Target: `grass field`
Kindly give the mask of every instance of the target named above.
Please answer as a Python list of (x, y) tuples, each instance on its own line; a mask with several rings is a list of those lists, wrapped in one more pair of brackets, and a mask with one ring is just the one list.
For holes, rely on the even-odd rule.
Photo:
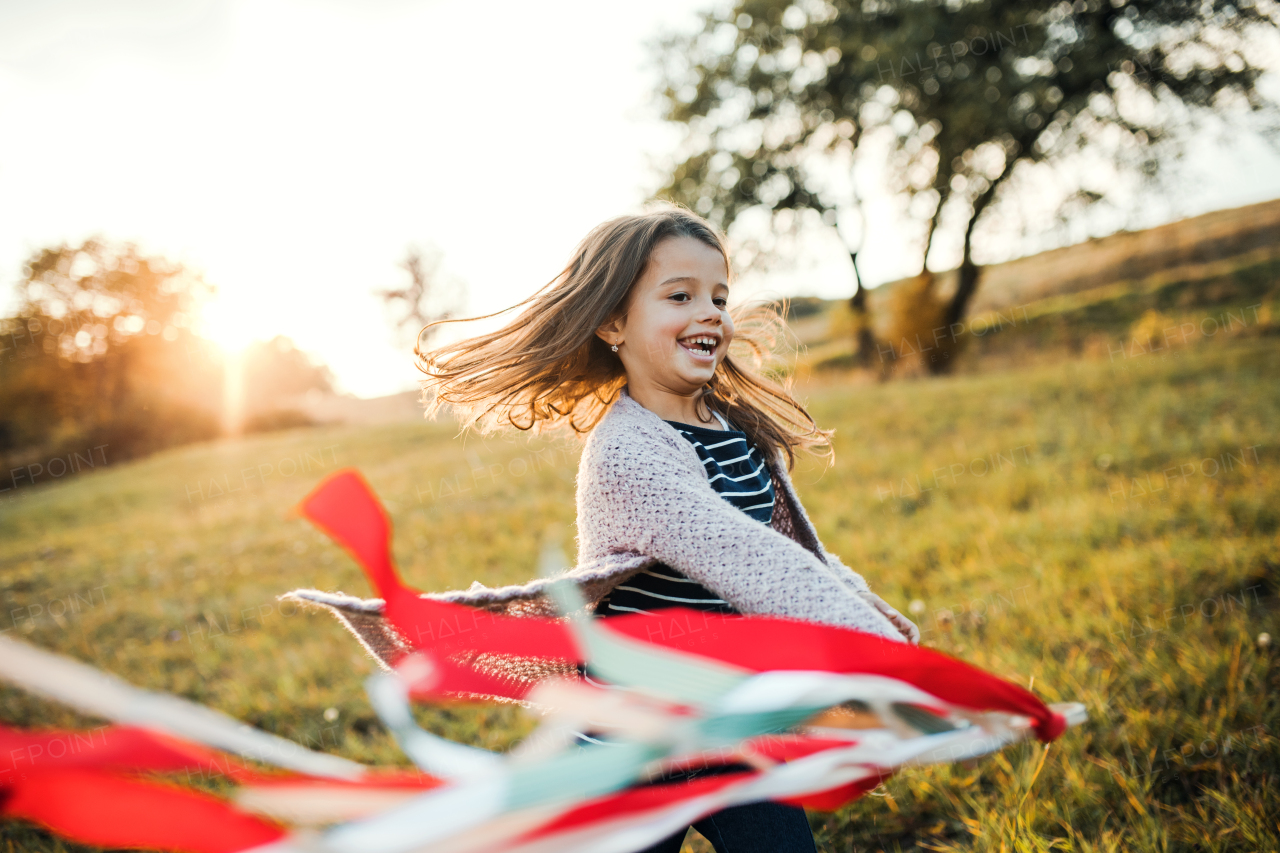
[[(945, 379), (855, 386), (831, 376), (805, 390), (819, 424), (837, 429), (835, 465), (801, 464), (795, 482), (826, 543), (900, 610), (914, 600), (923, 642), (1035, 689), (1047, 701), (1082, 700), (1091, 718), (1050, 746), (1020, 744), (971, 768), (947, 766), (906, 771), (838, 814), (812, 813), (820, 850), (1225, 851), (1280, 849), (1280, 670), (1260, 634), (1278, 635), (1277, 588), (1280, 583), (1280, 352), (1273, 337), (1200, 340), (1170, 353), (1068, 359)], [(292, 739), (365, 762), (404, 761), (366, 703), (360, 682), (372, 667), (353, 639), (328, 617), (279, 608), (275, 595), (299, 586), (370, 594), (354, 563), (288, 510), (325, 474), (339, 467), (359, 467), (386, 502), (396, 522), (396, 553), (408, 582), (430, 591), (520, 581), (535, 575), (536, 545), (550, 524), (572, 533), (574, 446), (520, 438), (456, 439), (452, 426), (424, 424), (294, 431), (178, 450), (127, 465), (108, 465), (64, 484), (0, 493), (0, 631), (91, 663), (144, 687), (180, 694)], [(439, 734), (496, 749), (519, 740), (531, 724), (512, 708), (423, 709), (422, 722)], [(0, 720), (27, 726), (100, 724), (0, 687)], [(33, 827), (0, 826), (0, 850), (68, 850)]]

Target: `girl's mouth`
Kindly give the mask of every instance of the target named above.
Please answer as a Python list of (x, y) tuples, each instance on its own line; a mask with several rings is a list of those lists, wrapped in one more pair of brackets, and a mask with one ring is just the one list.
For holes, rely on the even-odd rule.
[(678, 340), (679, 344), (696, 357), (701, 358), (708, 358), (713, 357), (720, 340), (710, 335), (698, 335)]

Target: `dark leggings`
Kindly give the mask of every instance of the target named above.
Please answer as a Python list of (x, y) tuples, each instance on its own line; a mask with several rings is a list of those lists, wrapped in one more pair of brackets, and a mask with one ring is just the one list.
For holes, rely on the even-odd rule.
[[(695, 822), (692, 826), (710, 842), (718, 853), (816, 853), (816, 848), (804, 810), (799, 807), (764, 801), (726, 808)], [(677, 832), (646, 849), (643, 853), (679, 853), (687, 833), (686, 829)]]
[[(767, 801), (762, 801), (727, 808), (709, 815), (691, 825), (712, 844), (718, 853), (816, 853), (816, 846), (803, 808)], [(686, 827), (639, 853), (679, 853), (688, 830)], [(662, 779), (667, 783), (739, 769), (749, 769), (742, 765), (669, 773)], [(695, 609), (723, 613), (737, 613), (730, 605), (686, 605)], [(614, 612), (607, 605), (597, 608), (597, 613), (603, 617), (620, 615), (622, 611)], [(632, 601), (627, 603), (650, 609), (646, 601)], [(579, 665), (579, 674), (585, 674), (585, 668)], [(620, 595), (636, 595), (621, 590)], [(613, 601), (611, 593), (604, 601)]]

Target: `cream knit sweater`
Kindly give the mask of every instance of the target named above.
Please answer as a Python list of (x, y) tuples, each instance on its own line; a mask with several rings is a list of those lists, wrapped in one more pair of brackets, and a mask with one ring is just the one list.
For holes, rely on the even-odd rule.
[[(655, 562), (665, 563), (719, 595), (743, 614), (768, 614), (844, 626), (907, 642), (901, 633), (884, 615), (856, 593), (870, 590), (866, 581), (824, 549), (795, 492), (781, 455), (769, 465), (776, 493), (773, 521), (766, 527), (724, 500), (712, 487), (692, 445), (660, 417), (635, 401), (625, 389), (586, 439), (577, 477), (578, 565), (563, 576), (573, 581), (593, 608), (612, 588)], [(380, 618), (381, 599), (364, 600), (312, 590), (296, 590), (283, 597), (331, 608), (380, 661), (404, 643)], [(553, 616), (556, 611), (546, 592), (549, 580), (539, 579), (523, 584), (490, 589), (475, 581), (469, 590), (426, 594), (430, 598), (468, 605), (503, 614)]]

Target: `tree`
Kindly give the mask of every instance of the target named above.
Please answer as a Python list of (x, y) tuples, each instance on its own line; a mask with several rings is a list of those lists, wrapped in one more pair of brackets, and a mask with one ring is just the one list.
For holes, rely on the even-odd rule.
[(437, 328), (426, 329), (426, 340), (421, 339), (424, 328), (433, 323), (452, 318), (461, 309), (464, 295), (463, 285), (445, 276), (441, 270), (442, 256), (438, 253), (434, 254), (430, 262), (425, 265), (421, 250), (411, 246), (400, 266), (409, 273), (410, 281), (405, 288), (374, 291), (389, 309), (401, 313), (392, 323), (398, 333), (410, 328), (417, 332), (416, 345), (428, 345)]
[(66, 244), (38, 251), (24, 266), (24, 274), (16, 289), (19, 305), (15, 316), (41, 326), (35, 333), (44, 333), (42, 348), (68, 360), (87, 363), (105, 356), (109, 350), (144, 335), (161, 335), (167, 340), (175, 340), (215, 290), (198, 275), (178, 264), (141, 255), (134, 244), (112, 247), (96, 236), (75, 247)]
[[(705, 16), (699, 33), (666, 37), (658, 44), (665, 118), (688, 126), (683, 149), (658, 195), (686, 204), (726, 229), (746, 211), (761, 208), (776, 224), (782, 211), (815, 211), (832, 226), (851, 202), (836, 177), (879, 149), (893, 189), (908, 197), (908, 210), (921, 224), (921, 267), (948, 238), (959, 245), (958, 283), (941, 316), (947, 329), (960, 322), (980, 280), (972, 249), (976, 229), (993, 210), (1011, 201), (1012, 176), (1043, 163), (1069, 179), (1064, 163), (1086, 151), (1124, 170), (1155, 177), (1163, 161), (1176, 157), (1189, 129), (1215, 112), (1237, 122), (1275, 109), (1257, 88), (1267, 39), (1278, 30), (1274, 8), (1220, 0), (1078, 0), (1047, 5), (1005, 0), (865, 0), (856, 4), (845, 0), (741, 0)], [(1109, 186), (1092, 186), (1085, 172), (1073, 197), (1078, 210), (1107, 197)]]
[(315, 363), (287, 337), (278, 335), (269, 341), (255, 341), (246, 348), (243, 360), (244, 384), (244, 410), (252, 415), (266, 413), (313, 390), (328, 394), (333, 392), (333, 376), (329, 366)]
[(0, 434), (8, 451), (53, 452), (67, 445), (108, 444), (115, 459), (126, 458), (170, 444), (216, 436), (216, 410), (220, 401), (221, 365), (198, 356), (198, 339), (189, 331), (194, 317), (213, 290), (197, 273), (163, 259), (143, 256), (133, 244), (112, 247), (99, 237), (37, 251), (28, 261), (16, 289), (19, 304), (14, 315), (1, 321), (5, 331), (0, 357)]
[[(195, 319), (214, 290), (199, 274), (162, 258), (144, 256), (134, 244), (112, 245), (97, 236), (77, 245), (65, 244), (37, 251), (29, 260), (17, 288), (18, 306), (13, 316), (0, 319), (0, 462), (41, 467), (39, 461), (69, 451), (101, 448), (99, 454), (116, 462), (178, 444), (218, 437), (227, 399), (227, 359), (219, 346), (192, 333)], [(279, 407), (309, 390), (332, 391), (333, 376), (326, 366), (314, 363), (286, 338), (279, 336), (270, 341), (250, 344), (236, 369), (244, 372), (240, 387), (253, 429), (273, 429), (312, 423), (304, 413)]]
[[(863, 282), (861, 272), (858, 266), (858, 256), (865, 246), (866, 240), (866, 216), (861, 197), (854, 186), (852, 193), (853, 207), (856, 214), (857, 239), (847, 244), (855, 280), (855, 290), (849, 301), (853, 324), (854, 364), (864, 369), (873, 367), (872, 360), (877, 348), (873, 325), (867, 305), (867, 289)], [(883, 366), (880, 372), (882, 378), (887, 378), (887, 371)]]

